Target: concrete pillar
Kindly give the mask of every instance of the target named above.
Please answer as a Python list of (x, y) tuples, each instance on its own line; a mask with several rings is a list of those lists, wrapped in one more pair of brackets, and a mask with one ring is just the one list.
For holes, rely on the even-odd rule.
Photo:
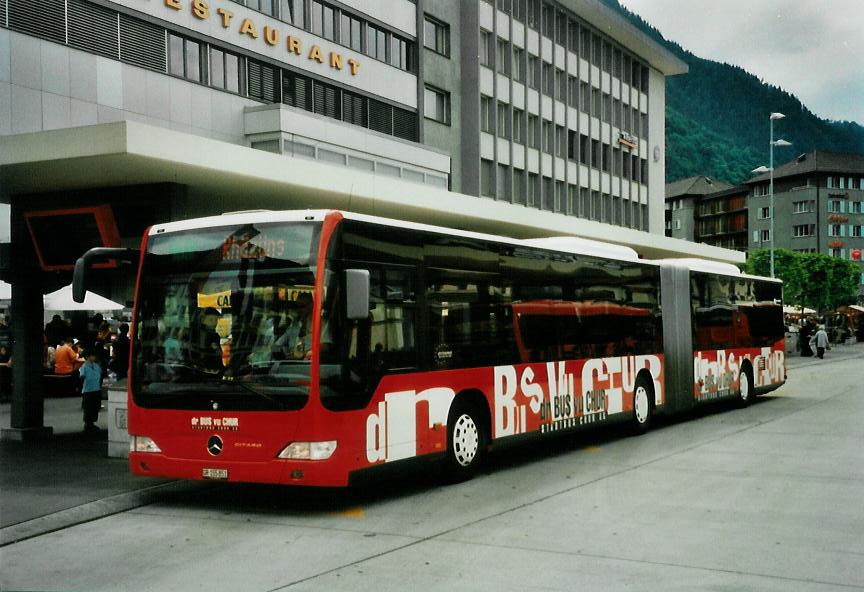
[(44, 426), (44, 411), (42, 385), (43, 333), (43, 302), (42, 298), (43, 272), (37, 263), (32, 243), (20, 208), (13, 197), (11, 220), (11, 260), (12, 300), (9, 318), (12, 337), (13, 366), (12, 371), (13, 384), (11, 410), (11, 427), (2, 429), (0, 436), (3, 440), (24, 440), (50, 436), (53, 428)]

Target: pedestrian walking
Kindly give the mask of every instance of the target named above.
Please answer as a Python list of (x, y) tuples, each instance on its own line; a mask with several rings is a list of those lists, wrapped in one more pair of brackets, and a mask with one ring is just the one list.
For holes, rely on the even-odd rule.
[(824, 359), (824, 355), (825, 351), (829, 346), (829, 339), (824, 327), (825, 326), (820, 325), (819, 328), (814, 337), (817, 352), (817, 356), (821, 359)]
[(84, 427), (84, 432), (89, 432), (98, 431), (96, 423), (101, 405), (101, 393), (102, 369), (97, 360), (97, 356), (95, 352), (91, 351), (86, 354), (86, 360), (79, 370), (79, 373), (83, 381), (82, 392), (82, 403)]

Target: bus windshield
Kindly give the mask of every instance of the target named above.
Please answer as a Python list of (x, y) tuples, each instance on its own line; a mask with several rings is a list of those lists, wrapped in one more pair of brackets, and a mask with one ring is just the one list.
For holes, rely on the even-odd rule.
[(305, 405), (309, 390), (315, 269), (320, 223), (257, 224), (192, 230), (150, 237), (144, 258), (137, 307), (132, 396), (141, 407), (183, 409), (264, 410), (297, 409)]

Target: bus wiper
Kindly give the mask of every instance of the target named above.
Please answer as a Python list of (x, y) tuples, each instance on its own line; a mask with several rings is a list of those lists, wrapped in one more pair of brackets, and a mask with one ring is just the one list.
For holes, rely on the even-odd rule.
[(273, 397), (263, 392), (256, 389), (252, 386), (248, 384), (241, 382), (234, 381), (230, 384), (239, 386), (248, 392), (255, 394), (279, 407), (284, 407), (284, 404)]

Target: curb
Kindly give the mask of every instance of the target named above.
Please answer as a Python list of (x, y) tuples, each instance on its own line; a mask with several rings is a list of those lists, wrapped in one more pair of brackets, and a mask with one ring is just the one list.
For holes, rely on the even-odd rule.
[(203, 486), (200, 482), (177, 481), (157, 485), (129, 492), (122, 493), (5, 527), (0, 530), (0, 548), (67, 528), (96, 520), (153, 503), (166, 495), (187, 494)]

